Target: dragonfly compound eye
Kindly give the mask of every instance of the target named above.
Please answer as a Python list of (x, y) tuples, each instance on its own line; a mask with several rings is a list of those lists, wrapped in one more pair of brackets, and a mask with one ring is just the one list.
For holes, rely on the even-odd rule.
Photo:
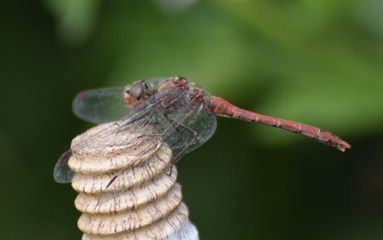
[(144, 98), (146, 90), (147, 89), (145, 85), (146, 85), (144, 81), (140, 80), (133, 83), (128, 91), (129, 91), (130, 96), (138, 100)]
[(139, 80), (134, 82), (130, 85), (128, 85), (124, 88), (123, 95), (123, 99), (126, 105), (130, 107), (134, 107), (138, 105), (142, 102), (146, 100), (148, 97), (148, 87), (145, 82), (144, 80)]

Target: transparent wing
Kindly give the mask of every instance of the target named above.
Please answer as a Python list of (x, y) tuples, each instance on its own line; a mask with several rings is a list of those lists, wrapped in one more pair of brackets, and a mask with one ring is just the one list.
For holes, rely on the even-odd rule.
[(168, 115), (167, 116), (165, 121), (169, 122), (162, 137), (165, 143), (169, 145), (172, 150), (172, 160), (175, 164), (184, 155), (196, 149), (204, 144), (208, 140), (209, 140), (214, 133), (217, 125), (215, 115), (201, 102), (191, 98), (188, 103), (180, 109)]
[(72, 156), (72, 152), (71, 149), (69, 149), (61, 155), (54, 168), (53, 176), (55, 181), (59, 183), (69, 183), (73, 177), (74, 176), (74, 172), (69, 168), (68, 163), (69, 158)]
[[(53, 175), (56, 182), (61, 183), (70, 183), (75, 173), (68, 167), (68, 161), (72, 155), (82, 151), (83, 149), (93, 145), (97, 145), (98, 142), (102, 143), (106, 139), (115, 134), (125, 132), (129, 135), (129, 128), (136, 128), (141, 125), (149, 124), (157, 108), (161, 108), (161, 103), (162, 99), (167, 97), (176, 98), (180, 92), (173, 93), (174, 96), (164, 96), (160, 98), (153, 96), (142, 104), (132, 109), (128, 109), (122, 102), (123, 110), (117, 102), (122, 101), (121, 93), (123, 88), (107, 88), (103, 89), (97, 89), (80, 92), (75, 98), (73, 105), (73, 109), (77, 117), (95, 123), (101, 123), (110, 122), (110, 126), (94, 133), (85, 140), (78, 144), (70, 146), (72, 147), (61, 155), (55, 166)], [(105, 101), (109, 102), (106, 104), (102, 103)], [(117, 122), (113, 120), (118, 119)]]
[[(75, 97), (72, 104), (72, 108), (75, 115), (81, 119), (94, 123), (98, 124), (107, 122), (116, 121), (122, 118), (123, 116), (128, 114), (129, 109), (123, 101), (122, 95), (124, 87), (115, 87), (111, 88), (105, 88), (86, 90), (78, 93)], [(166, 77), (158, 77), (156, 78), (152, 78), (146, 81), (147, 84), (150, 90), (156, 89), (159, 83), (168, 78)]]
[(94, 123), (98, 124), (108, 122), (115, 121), (121, 118), (127, 113), (128, 109), (123, 100), (122, 95), (123, 87), (118, 87), (114, 88), (105, 88), (89, 90), (83, 91), (77, 94), (74, 99), (72, 104), (72, 108), (75, 115), (81, 119)]
[[(190, 96), (188, 90), (180, 88), (172, 88), (164, 92), (155, 94), (142, 104), (129, 110), (124, 106), (126, 110), (116, 111), (114, 117), (121, 120), (110, 123), (109, 127), (96, 132), (76, 145), (72, 145), (70, 149), (61, 156), (55, 167), (54, 173), (55, 181), (63, 183), (69, 183), (74, 175), (68, 166), (68, 160), (72, 154), (76, 154), (84, 149), (92, 146), (96, 142), (102, 143), (112, 135), (120, 134), (124, 133), (129, 134), (129, 129), (149, 124), (155, 127), (163, 140), (172, 150), (172, 161), (175, 162), (180, 159), (183, 155), (197, 148), (207, 141), (215, 131), (216, 125), (216, 118), (210, 111), (203, 102)], [(104, 107), (110, 107), (108, 104), (104, 105), (99, 103), (100, 96), (105, 96), (109, 104), (115, 104), (116, 98), (119, 102), (120, 97), (115, 98), (114, 96), (122, 96), (115, 93), (121, 91), (120, 87), (112, 89), (104, 89), (92, 90), (81, 93), (75, 98), (76, 115), (85, 120), (100, 123), (107, 119), (111, 119), (110, 110), (104, 110)], [(158, 79), (149, 83), (156, 85)], [(96, 107), (92, 105), (92, 101), (95, 101)], [(111, 183), (119, 176), (116, 175), (111, 182)], [(90, 108), (90, 111), (84, 108)]]
[(55, 181), (59, 183), (70, 183), (74, 175), (74, 173), (68, 165), (68, 161), (72, 155), (81, 152), (86, 148), (90, 148), (94, 145), (101, 145), (97, 143), (104, 143), (106, 139), (110, 138), (110, 136), (125, 132), (126, 131), (129, 135), (129, 128), (133, 127), (135, 128), (140, 124), (144, 125), (145, 123), (149, 121), (151, 111), (154, 106), (153, 103), (145, 108), (142, 108), (142, 110), (130, 111), (120, 120), (104, 124), (109, 124), (110, 125), (102, 130), (96, 132), (91, 135), (85, 140), (80, 143), (71, 146), (71, 148), (62, 154), (58, 160), (55, 166), (53, 174)]

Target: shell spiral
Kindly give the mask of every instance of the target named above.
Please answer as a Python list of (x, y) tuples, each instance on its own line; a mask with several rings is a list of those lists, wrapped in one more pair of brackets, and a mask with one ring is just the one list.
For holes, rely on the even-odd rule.
[(123, 131), (119, 131), (120, 128), (117, 123), (107, 123), (95, 127), (76, 137), (72, 142), (72, 156), (69, 160), (68, 165), (75, 174), (72, 180), (72, 187), (79, 193), (75, 201), (75, 206), (82, 214), (78, 221), (78, 227), (84, 233), (82, 239), (87, 240), (106, 239), (115, 240), (163, 239), (176, 240), (199, 240), (198, 233), (195, 227), (188, 219), (188, 209), (182, 201), (181, 186), (176, 182), (177, 170), (171, 161), (171, 150), (161, 139), (160, 134), (151, 126), (131, 126)]

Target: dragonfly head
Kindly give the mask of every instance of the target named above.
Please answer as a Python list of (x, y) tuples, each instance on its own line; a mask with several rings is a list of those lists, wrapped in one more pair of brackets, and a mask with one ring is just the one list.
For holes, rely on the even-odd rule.
[(149, 95), (149, 92), (148, 87), (145, 81), (143, 80), (138, 80), (126, 86), (125, 87), (123, 93), (123, 98), (126, 105), (130, 107), (134, 107), (138, 105), (142, 102), (148, 99)]

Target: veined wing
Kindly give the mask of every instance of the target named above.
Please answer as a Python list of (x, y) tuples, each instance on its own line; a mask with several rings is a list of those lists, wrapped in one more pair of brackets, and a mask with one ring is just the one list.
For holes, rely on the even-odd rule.
[[(215, 117), (195, 95), (190, 98), (189, 89), (174, 87), (153, 95), (146, 101), (127, 112), (120, 120), (110, 123), (110, 126), (91, 134), (87, 138), (76, 144), (71, 146), (71, 149), (64, 153), (57, 162), (54, 173), (56, 182), (66, 183), (70, 182), (73, 176), (73, 172), (68, 167), (68, 161), (72, 154), (81, 153), (84, 149), (93, 147), (95, 145), (101, 145), (105, 143), (105, 140), (117, 134), (129, 134), (131, 128), (137, 128), (137, 126), (143, 126), (150, 124), (155, 127), (165, 143), (167, 143), (172, 150), (172, 154), (173, 162), (177, 161), (183, 155), (191, 151), (200, 146), (211, 137), (214, 132), (216, 125)], [(110, 184), (120, 175), (118, 174), (111, 180)], [(82, 118), (88, 120), (90, 116), (86, 115), (85, 117), (79, 116)], [(91, 94), (99, 90), (90, 90)], [(122, 141), (118, 144), (127, 144)], [(99, 94), (94, 95), (99, 96)]]
[[(125, 133), (129, 134), (131, 128), (137, 128), (137, 126), (143, 125), (150, 120), (151, 115), (150, 114), (154, 105), (148, 105), (147, 107), (142, 109), (138, 111), (130, 111), (121, 119), (117, 121), (113, 121), (108, 123), (103, 123), (107, 126), (101, 129), (103, 130), (94, 132), (88, 136), (88, 138), (81, 142), (71, 146), (71, 148), (61, 155), (57, 162), (55, 166), (53, 175), (56, 182), (61, 183), (70, 183), (75, 173), (69, 168), (68, 163), (69, 159), (75, 154), (81, 153), (85, 149), (89, 149), (95, 146), (102, 146), (102, 144), (107, 144), (104, 139), (111, 139), (111, 137), (117, 134), (121, 134)], [(129, 144), (127, 143), (121, 142), (120, 144)], [(87, 130), (90, 131), (91, 129)]]
[(113, 88), (105, 88), (95, 89), (83, 91), (77, 94), (74, 99), (72, 104), (72, 108), (75, 115), (81, 119), (97, 124), (114, 121), (118, 120), (124, 116), (128, 110), (128, 109), (122, 98), (123, 87), (117, 87)]
[[(78, 94), (74, 101), (74, 111), (77, 116), (88, 121), (99, 123), (104, 122), (109, 122), (110, 125), (97, 132), (93, 132), (87, 139), (77, 144), (71, 146), (71, 148), (61, 155), (56, 164), (53, 175), (56, 182), (61, 183), (70, 183), (74, 174), (67, 164), (72, 155), (82, 151), (95, 145), (99, 145), (104, 143), (106, 139), (113, 135), (127, 133), (131, 132), (130, 128), (134, 128), (148, 124), (153, 117), (153, 113), (158, 111), (158, 108), (161, 108), (161, 101), (165, 98), (176, 98), (186, 90), (182, 90), (164, 95), (161, 97), (153, 96), (138, 106), (134, 107), (131, 111), (123, 104), (125, 111), (118, 111), (110, 112), (110, 110), (103, 108), (109, 106), (105, 106), (100, 102), (107, 101), (115, 107), (119, 100), (119, 99), (114, 96), (120, 96), (123, 88), (108, 88), (104, 89), (98, 89), (85, 91)], [(117, 118), (117, 121), (113, 121), (113, 118)], [(119, 144), (127, 144), (122, 142)], [(112, 113), (116, 115), (109, 115)], [(118, 116), (119, 114), (124, 116)]]
[[(124, 87), (115, 87), (111, 88), (107, 88), (93, 89), (83, 91), (78, 93), (75, 97), (72, 104), (72, 108), (75, 115), (81, 119), (94, 123), (98, 124), (107, 122), (116, 121), (120, 119), (124, 116), (128, 114), (129, 109), (127, 105), (123, 102), (123, 93)], [(158, 77), (156, 78), (152, 78), (146, 81), (150, 91), (151, 90), (156, 89), (159, 83), (165, 80), (167, 77)]]

